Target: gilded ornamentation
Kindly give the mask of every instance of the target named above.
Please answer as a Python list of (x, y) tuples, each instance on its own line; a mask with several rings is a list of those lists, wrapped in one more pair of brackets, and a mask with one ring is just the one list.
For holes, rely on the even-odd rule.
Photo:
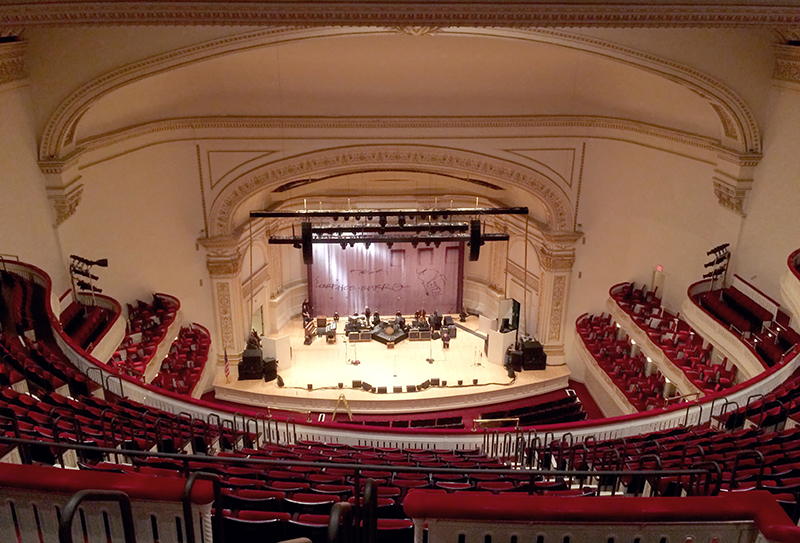
[(556, 341), (560, 339), (561, 326), (563, 310), (564, 295), (566, 282), (566, 276), (555, 276), (553, 283), (553, 290), (550, 317), (549, 330), (548, 339)]
[(718, 199), (720, 205), (735, 212), (742, 217), (746, 217), (744, 210), (745, 201), (753, 181), (751, 180), (738, 181), (736, 185), (715, 177), (714, 180), (714, 192)]
[(800, 15), (794, 5), (751, 5), (733, 2), (692, 5), (673, 2), (666, 4), (653, 1), (605, 4), (601, 2), (564, 2), (548, 4), (537, 2), (494, 2), (486, 0), (442, 4), (431, 2), (260, 2), (256, 10), (249, 2), (169, 2), (163, 0), (152, 2), (45, 2), (39, 3), (7, 2), (0, 7), (0, 19), (4, 26), (131, 24), (160, 25), (351, 25), (417, 25), (421, 26), (590, 27), (763, 27), (773, 25), (800, 26)]
[(233, 328), (231, 302), (230, 287), (229, 282), (222, 282), (218, 283), (217, 292), (218, 309), (223, 342), (224, 347), (228, 349), (235, 350), (233, 338)]
[(56, 213), (55, 227), (59, 226), (76, 212), (77, 208), (81, 201), (84, 186), (80, 184), (69, 189), (65, 188), (47, 188), (47, 196)]
[(800, 83), (800, 46), (774, 45), (775, 59), (775, 66), (773, 76), (774, 79), (794, 83)]
[(523, 187), (540, 197), (552, 215), (555, 230), (568, 230), (571, 219), (571, 206), (565, 195), (551, 182), (541, 177), (532, 170), (498, 160), (476, 156), (465, 152), (435, 148), (408, 146), (367, 146), (327, 151), (287, 160), (262, 170), (249, 177), (243, 177), (220, 194), (211, 211), (211, 226), (213, 234), (218, 235), (231, 231), (233, 226), (230, 222), (237, 205), (255, 192), (295, 178), (302, 178), (320, 172), (332, 172), (357, 171), (365, 166), (384, 165), (399, 167), (411, 165), (433, 171), (482, 176)]

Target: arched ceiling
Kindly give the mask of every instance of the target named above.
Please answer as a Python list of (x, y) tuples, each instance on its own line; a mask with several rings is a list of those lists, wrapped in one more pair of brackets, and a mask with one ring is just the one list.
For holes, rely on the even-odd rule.
[(556, 44), (481, 36), (440, 33), (418, 37), (399, 33), (361, 33), (314, 39), (300, 39), (269, 47), (246, 49), (192, 63), (127, 84), (102, 96), (81, 116), (76, 137), (80, 140), (158, 120), (202, 116), (443, 116), (586, 115), (622, 118), (720, 140), (720, 121), (708, 101), (680, 83), (605, 56)]

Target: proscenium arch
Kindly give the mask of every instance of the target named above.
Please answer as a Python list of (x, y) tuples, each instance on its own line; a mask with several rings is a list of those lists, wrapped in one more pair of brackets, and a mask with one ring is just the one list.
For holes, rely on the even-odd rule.
[(240, 225), (235, 223), (238, 209), (254, 195), (292, 181), (326, 176), (361, 172), (370, 169), (413, 169), (421, 173), (433, 173), (461, 177), (469, 177), (494, 183), (504, 187), (516, 187), (526, 191), (542, 202), (548, 214), (548, 228), (552, 231), (574, 231), (572, 207), (568, 197), (556, 183), (536, 171), (514, 163), (483, 155), (449, 148), (411, 145), (365, 145), (330, 149), (297, 156), (264, 165), (234, 180), (222, 190), (213, 203), (209, 215), (209, 237), (231, 235)]
[[(63, 161), (80, 153), (80, 147), (74, 140), (81, 117), (98, 100), (117, 89), (148, 77), (214, 58), (247, 50), (283, 44), (301, 40), (372, 34), (392, 34), (400, 31), (395, 28), (354, 27), (317, 28), (288, 27), (284, 28), (272, 28), (214, 40), (172, 51), (123, 66), (85, 84), (65, 99), (51, 116), (44, 130), (39, 149), (39, 158), (41, 162)], [(567, 47), (602, 56), (658, 75), (688, 88), (707, 99), (720, 119), (721, 133), (728, 135), (735, 142), (729, 150), (741, 154), (761, 154), (761, 136), (753, 114), (746, 102), (733, 90), (710, 76), (694, 69), (657, 56), (601, 40), (553, 29), (454, 28), (436, 29), (438, 33), (450, 35), (464, 35), (538, 42)]]

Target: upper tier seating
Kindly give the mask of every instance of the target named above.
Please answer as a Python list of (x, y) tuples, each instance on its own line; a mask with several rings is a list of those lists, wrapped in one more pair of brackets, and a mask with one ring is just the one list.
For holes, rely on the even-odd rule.
[(702, 337), (677, 315), (672, 314), (661, 306), (661, 299), (655, 297), (655, 293), (637, 303), (636, 291), (633, 282), (613, 289), (610, 295), (624, 311), (630, 315), (637, 326), (645, 332), (650, 339), (674, 365), (681, 369), (693, 384), (706, 395), (733, 387), (735, 383), (739, 367), (725, 359), (720, 364), (712, 364), (711, 359), (713, 348), (710, 343), (706, 343)]
[(588, 350), (600, 367), (623, 393), (631, 404), (639, 411), (643, 411), (665, 406), (666, 399), (663, 395), (665, 380), (662, 374), (656, 370), (650, 374), (646, 368), (647, 359), (641, 352), (631, 355), (632, 345), (627, 335), (618, 340), (619, 328), (611, 320), (610, 316), (587, 316), (577, 322), (577, 329)]
[(194, 323), (190, 326), (181, 328), (179, 335), (172, 344), (168, 355), (161, 364), (161, 368), (159, 373), (151, 384), (179, 394), (191, 394), (199, 380), (208, 358), (211, 339), (207, 330), (199, 324)]
[(167, 331), (176, 318), (178, 309), (177, 303), (170, 297), (160, 294), (154, 294), (152, 303), (147, 303), (139, 300), (136, 305), (127, 304), (128, 318), (125, 338), (119, 348), (112, 357), (109, 363), (131, 377), (141, 378), (154, 355), (160, 343), (165, 339)]

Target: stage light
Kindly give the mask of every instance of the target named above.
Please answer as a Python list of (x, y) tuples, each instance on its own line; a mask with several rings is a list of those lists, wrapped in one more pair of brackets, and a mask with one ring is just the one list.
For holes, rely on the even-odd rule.
[(416, 240), (411, 242), (412, 247), (415, 249), (418, 247), (418, 240), (417, 242)]
[(393, 242), (390, 242), (386, 244), (388, 249), (391, 249), (392, 248), (394, 244)]
[(365, 244), (365, 248), (368, 249), (370, 248), (371, 244), (370, 242), (366, 242)]
[(343, 242), (344, 243), (340, 243), (342, 250), (345, 250), (347, 246), (347, 243)]
[(405, 216), (403, 215), (399, 215), (398, 218), (398, 224), (400, 227), (404, 227), (406, 222)]
[(108, 260), (104, 258), (105, 259), (100, 259), (92, 262), (92, 264), (101, 267), (108, 267)]

